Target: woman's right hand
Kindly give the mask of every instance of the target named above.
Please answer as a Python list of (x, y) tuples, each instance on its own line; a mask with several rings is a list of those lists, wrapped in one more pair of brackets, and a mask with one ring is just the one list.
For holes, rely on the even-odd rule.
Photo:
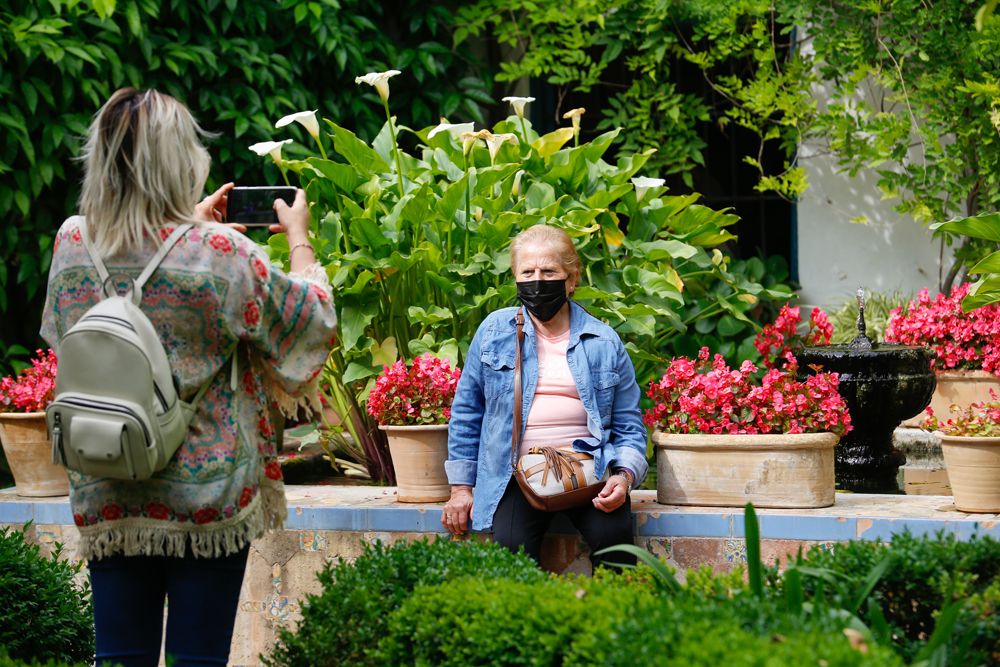
[(309, 212), (304, 190), (298, 187), (292, 206), (290, 207), (281, 199), (275, 200), (273, 207), (280, 223), (269, 227), (272, 233), (286, 233), (290, 244), (307, 240), (310, 219)]
[(441, 523), (452, 535), (461, 535), (467, 532), (469, 519), (473, 505), (473, 494), (471, 486), (463, 485), (452, 486), (451, 495), (442, 512)]

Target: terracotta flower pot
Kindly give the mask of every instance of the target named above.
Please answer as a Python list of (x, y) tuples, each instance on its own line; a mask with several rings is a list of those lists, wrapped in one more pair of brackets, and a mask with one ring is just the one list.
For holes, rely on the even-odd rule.
[(935, 434), (940, 437), (945, 464), (951, 486), (956, 508), (963, 512), (976, 513), (1000, 513), (1000, 437), (964, 437), (947, 435), (939, 431)]
[[(991, 400), (990, 393), (991, 388), (1000, 396), (1000, 377), (984, 371), (941, 370), (936, 372), (937, 384), (929, 406), (940, 420), (948, 419), (951, 415), (950, 408), (953, 404), (962, 407), (967, 407), (973, 403)], [(916, 429), (924, 419), (924, 412), (905, 421), (902, 425)]]
[(33, 497), (67, 495), (69, 491), (69, 483), (65, 469), (61, 466), (52, 463), (52, 449), (47, 434), (44, 411), (30, 413), (0, 413), (0, 440), (15, 482), (17, 495)]
[(777, 508), (813, 508), (833, 506), (835, 499), (834, 448), (840, 438), (834, 433), (748, 435), (671, 434), (655, 431), (652, 438), (657, 450), (657, 501), (662, 504), (741, 507), (749, 502), (758, 507)]
[(381, 425), (380, 429), (386, 432), (391, 456), (396, 475), (398, 502), (443, 502), (449, 499), (451, 489), (446, 476), (444, 465), (447, 458), (448, 425), (438, 425), (401, 426)]

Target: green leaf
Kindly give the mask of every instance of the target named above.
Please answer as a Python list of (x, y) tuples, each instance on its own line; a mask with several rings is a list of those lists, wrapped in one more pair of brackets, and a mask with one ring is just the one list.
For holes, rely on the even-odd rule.
[(366, 179), (362, 178), (352, 166), (341, 163), (314, 157), (310, 157), (306, 161), (324, 177), (329, 180), (339, 189), (348, 194), (353, 193)]
[(527, 210), (534, 210), (541, 209), (549, 205), (555, 201), (555, 191), (552, 185), (541, 181), (534, 181), (530, 186), (525, 194), (525, 203)]
[(746, 327), (745, 323), (738, 320), (730, 315), (724, 315), (718, 322), (718, 331), (720, 335), (725, 338), (733, 337), (743, 331)]
[(373, 363), (376, 368), (393, 364), (399, 357), (398, 349), (395, 338), (390, 336), (383, 341), (381, 346), (373, 341), (370, 351)]
[(969, 312), (983, 306), (992, 304), (1000, 301), (1000, 276), (994, 275), (990, 275), (981, 279), (972, 285), (969, 292), (962, 302), (962, 307), (965, 312)]
[(338, 319), (342, 332), (341, 340), (346, 352), (354, 349), (367, 328), (371, 323), (375, 315), (374, 304), (370, 304), (368, 308), (364, 308), (353, 305), (344, 305)]
[(942, 223), (934, 223), (929, 226), (931, 230), (967, 236), (1000, 243), (1000, 212), (993, 212), (977, 216), (958, 218)]
[(763, 565), (761, 561), (760, 529), (755, 509), (751, 503), (747, 503), (745, 507), (744, 531), (747, 551), (747, 565), (749, 586), (752, 593), (757, 597), (763, 599), (764, 595), (763, 570)]
[(353, 361), (349, 362), (342, 376), (341, 381), (346, 385), (365, 378), (377, 375), (379, 372), (372, 368)]
[(969, 271), (970, 274), (1000, 273), (1000, 251), (995, 251), (974, 265)]
[(437, 306), (431, 306), (427, 309), (416, 306), (410, 306), (407, 311), (408, 316), (412, 319), (423, 324), (434, 324), (451, 319), (453, 317), (452, 312), (444, 308)]
[(116, 0), (91, 0), (92, 7), (102, 20), (110, 18), (114, 14), (116, 6)]
[(389, 165), (380, 157), (378, 153), (362, 141), (352, 132), (343, 128), (328, 120), (323, 120), (333, 129), (334, 150), (366, 176), (391, 172)]
[(560, 128), (541, 137), (531, 144), (541, 157), (547, 159), (561, 149), (567, 142), (573, 138), (573, 131), (571, 127), (569, 128)]

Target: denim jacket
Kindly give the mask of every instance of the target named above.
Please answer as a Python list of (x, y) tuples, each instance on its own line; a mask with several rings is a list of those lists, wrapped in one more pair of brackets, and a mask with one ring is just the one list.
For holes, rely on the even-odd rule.
[[(492, 312), (479, 327), (470, 346), (456, 392), (449, 424), (448, 460), (445, 465), (450, 484), (474, 485), (473, 530), (486, 530), (492, 527), (493, 515), (512, 475), (511, 452), (516, 334), (515, 323), (516, 306)], [(573, 448), (595, 456), (596, 475), (601, 476), (608, 466), (627, 467), (635, 473), (637, 484), (647, 473), (646, 451), (647, 433), (639, 409), (640, 391), (630, 357), (616, 332), (571, 301), (567, 361), (586, 412), (590, 437), (574, 440)], [(537, 385), (536, 337), (531, 318), (525, 316), (525, 341), (522, 352), (523, 399), (522, 408), (526, 423)]]

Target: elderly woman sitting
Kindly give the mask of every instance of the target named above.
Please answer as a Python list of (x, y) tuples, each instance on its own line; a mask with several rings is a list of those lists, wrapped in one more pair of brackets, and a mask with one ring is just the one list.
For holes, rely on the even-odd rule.
[[(568, 234), (554, 226), (536, 225), (520, 233), (511, 244), (511, 261), (520, 301), (528, 315), (524, 327), (521, 411), (525, 415), (520, 455), (540, 446), (572, 446), (572, 450), (593, 455), (596, 477), (611, 473), (599, 494), (589, 504), (563, 511), (588, 543), (595, 566), (608, 562), (635, 562), (623, 554), (593, 555), (605, 547), (634, 541), (629, 495), (632, 486), (643, 479), (648, 468), (645, 457), (647, 435), (639, 407), (640, 392), (632, 363), (617, 333), (570, 300), (580, 278), (580, 260)], [(511, 455), (515, 388), (516, 306), (493, 311), (481, 324), (471, 344), (453, 405), (449, 429), (449, 459), (445, 464), (452, 491), (442, 515), (442, 523), (452, 534), (463, 534), (470, 526), (474, 530), (492, 530), (494, 539), (513, 551), (521, 547), (538, 562), (543, 538), (555, 513), (533, 509), (512, 475)]]

